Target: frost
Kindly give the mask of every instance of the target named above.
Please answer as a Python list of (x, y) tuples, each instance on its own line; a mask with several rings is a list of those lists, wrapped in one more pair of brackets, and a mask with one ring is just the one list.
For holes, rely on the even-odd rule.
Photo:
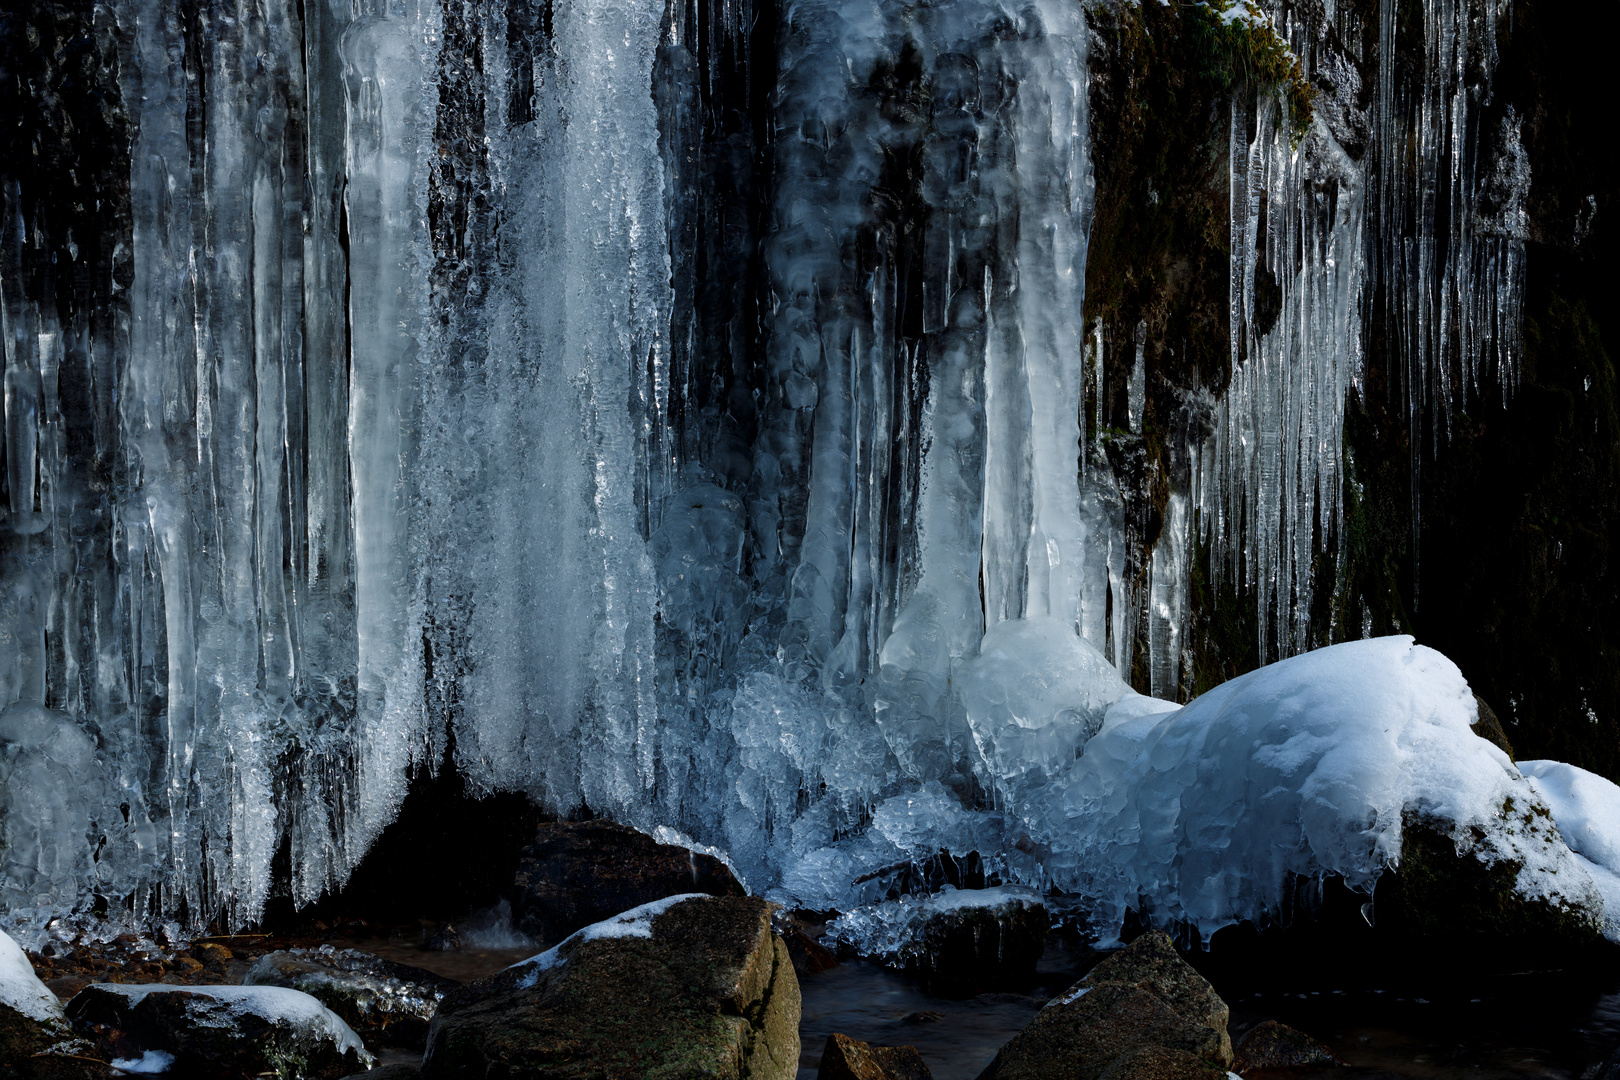
[(926, 947), (923, 932), (930, 922), (942, 915), (977, 910), (993, 916), (1041, 904), (1040, 896), (1029, 889), (1005, 886), (996, 888), (960, 890), (947, 885), (941, 892), (927, 896), (907, 895), (896, 900), (854, 909), (829, 923), (825, 931), (829, 939), (851, 947), (861, 955), (901, 966), (918, 949)]
[(125, 1073), (142, 1074), (160, 1074), (167, 1073), (174, 1063), (174, 1055), (160, 1050), (146, 1050), (139, 1058), (131, 1059), (117, 1058), (112, 1061), (112, 1067)]

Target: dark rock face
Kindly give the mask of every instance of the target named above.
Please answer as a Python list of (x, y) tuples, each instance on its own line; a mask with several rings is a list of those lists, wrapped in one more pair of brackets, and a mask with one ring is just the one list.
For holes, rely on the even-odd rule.
[(391, 1046), (418, 1049), (424, 1048), (429, 1024), (441, 998), (460, 983), (425, 970), (390, 962), (356, 950), (333, 950), (329, 947), (269, 953), (258, 959), (243, 979), (244, 985), (287, 987), (307, 993), (338, 1015), (371, 1046)]
[(786, 946), (770, 927), (770, 905), (759, 898), (695, 896), (631, 911), (567, 940), (548, 954), (447, 994), (433, 1023), (421, 1074), (429, 1080), (521, 1076), (528, 1080), (597, 1080), (601, 1078), (787, 1080), (795, 1075), (799, 1051), (800, 992)]
[(1304, 1033), (1273, 1020), (1267, 1020), (1250, 1030), (1242, 1039), (1237, 1048), (1234, 1070), (1242, 1074), (1252, 1070), (1315, 1065), (1343, 1065), (1342, 1061), (1326, 1046)]
[(344, 1080), (413, 1080), (420, 1076), (420, 1068), (414, 1065), (397, 1063), (379, 1067), (370, 1071), (356, 1074)]
[(68, 1017), (98, 1043), (103, 1056), (138, 1060), (151, 1050), (172, 1056), (171, 1076), (218, 1080), (249, 1080), (269, 1074), (285, 1080), (335, 1080), (366, 1068), (373, 1060), (356, 1035), (335, 1015), (306, 994), (276, 987), (131, 987), (97, 983), (80, 992), (67, 1007)]
[(1474, 727), (1475, 733), (1503, 750), (1511, 760), (1515, 758), (1513, 748), (1497, 714), (1483, 699), (1475, 695), (1479, 714), (1479, 718)]
[(719, 896), (742, 896), (745, 892), (725, 864), (711, 856), (660, 843), (635, 829), (604, 820), (540, 825), (535, 843), (524, 850), (515, 881), (514, 914), (521, 931), (546, 943), (556, 943), (578, 929), (640, 905), (674, 895), (698, 892)]
[[(1043, 1009), (1026, 1029), (1003, 1047), (979, 1080), (1096, 1080), (1118, 1065), (1117, 1077), (1184, 1075), (1150, 1070), (1172, 1067), (1181, 1054), (1219, 1073), (1232, 1063), (1232, 1049), (1226, 1026), (1229, 1010), (1207, 981), (1177, 955), (1167, 935), (1153, 930), (1109, 958)], [(1174, 1052), (1171, 1056), (1123, 1058), (1150, 1048)]]
[(918, 1051), (912, 1046), (875, 1046), (836, 1032), (828, 1038), (823, 1052), (817, 1080), (932, 1080), (932, 1074)]

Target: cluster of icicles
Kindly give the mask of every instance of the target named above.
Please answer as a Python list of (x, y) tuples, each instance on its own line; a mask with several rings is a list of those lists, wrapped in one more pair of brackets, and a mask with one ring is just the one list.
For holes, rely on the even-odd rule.
[[(1113, 343), (1081, 321), (1092, 200), (1085, 14), (1069, 1), (940, 0), (907, 7), (813, 0), (782, 7), (770, 101), (752, 101), (753, 4), (594, 0), (442, 10), (434, 2), (266, 3), (251, 19), (207, 3), (196, 26), (158, 0), (116, 0), (122, 98), (130, 117), (131, 279), (107, 300), (112, 317), (62, 325), (13, 270), (40, 236), (9, 201), (3, 241), (6, 508), (0, 552), (0, 907), (19, 920), (108, 896), (133, 908), (243, 923), (263, 910), (283, 843), (298, 903), (342, 883), (399, 806), (411, 768), (437, 764), (453, 731), (456, 763), (475, 791), (523, 790), (557, 811), (590, 808), (725, 847), (752, 881), (835, 897), (869, 860), (912, 843), (1010, 854), (992, 805), (1028, 761), (976, 738), (959, 687), (990, 632), (1016, 663), (1046, 656), (1082, 699), (1131, 669), (1143, 641), (1152, 694), (1184, 698), (1189, 676), (1182, 631), (1195, 530), (1256, 595), (1271, 656), (1306, 647), (1313, 558), (1340, 518), (1342, 416), (1358, 378), (1369, 288), (1381, 274), (1417, 425), (1464, 380), (1513, 384), (1523, 225), (1473, 212), (1483, 174), (1524, 165), (1476, 162), (1478, 109), (1460, 74), (1470, 18), (1494, 19), (1498, 0), (1425, 0), (1424, 82), (1405, 87), (1382, 65), (1365, 157), (1346, 153), (1343, 108), (1324, 107), (1297, 145), (1269, 92), (1240, 97), (1231, 110), (1232, 383), (1213, 405), (1215, 434), (1177, 445), (1162, 534), (1146, 553), (1103, 440), (1144, 428), (1144, 342)], [(1293, 23), (1276, 27), (1311, 74), (1326, 64), (1350, 101), (1355, 69)], [(1110, 364), (1130, 364), (1128, 415), (1108, 416), (1101, 389)], [(759, 274), (763, 338), (728, 297)], [(1257, 317), (1259, 277), (1281, 292), (1279, 313)], [(1392, 43), (1395, 0), (1382, 0), (1382, 31)]]

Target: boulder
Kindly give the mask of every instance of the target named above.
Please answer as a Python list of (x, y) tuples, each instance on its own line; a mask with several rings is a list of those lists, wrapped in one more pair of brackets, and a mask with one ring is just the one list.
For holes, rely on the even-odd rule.
[(375, 1060), (344, 1021), (307, 993), (280, 987), (91, 984), (67, 1005), (67, 1017), (95, 1039), (103, 1053), (120, 1061), (164, 1065), (175, 1077), (193, 1076), (221, 1080), (248, 1080), (268, 1074), (289, 1080), (336, 1080), (370, 1067)]
[(1226, 1080), (1227, 1073), (1188, 1051), (1151, 1046), (1129, 1051), (1117, 1058), (1102, 1073), (1099, 1080)]
[(514, 913), (518, 929), (544, 943), (555, 943), (581, 928), (643, 904), (678, 894), (698, 893), (741, 896), (747, 893), (724, 862), (714, 856), (659, 842), (643, 832), (605, 820), (550, 823), (539, 826), (535, 843), (524, 849), (515, 878)]
[(1179, 1052), (1222, 1072), (1232, 1063), (1231, 1043), (1226, 1028), (1228, 1009), (1207, 981), (1180, 958), (1166, 935), (1154, 930), (1111, 956), (1040, 1011), (1029, 1025), (1003, 1047), (979, 1080), (1097, 1080), (1118, 1062), (1120, 1069), (1150, 1069), (1182, 1058), (1160, 1055), (1120, 1060), (1138, 1051), (1153, 1048)]
[(336, 950), (329, 945), (318, 949), (297, 949), (264, 954), (243, 978), (244, 985), (287, 987), (308, 993), (339, 1016), (371, 1046), (394, 1046), (420, 1050), (425, 1046), (428, 1026), (442, 996), (460, 983), (426, 970), (394, 963), (357, 950)]
[(396, 1063), (382, 1066), (370, 1071), (355, 1074), (344, 1080), (416, 1080), (421, 1074), (419, 1066), (413, 1064)]
[(75, 1034), (57, 997), (40, 981), (23, 951), (10, 936), (0, 931), (0, 1080), (33, 1080), (46, 1077), (107, 1076), (106, 1058), (97, 1059), (91, 1046)]
[(1306, 1034), (1274, 1020), (1266, 1020), (1247, 1032), (1238, 1044), (1234, 1070), (1240, 1074), (1253, 1070), (1315, 1065), (1341, 1065), (1345, 1064), (1328, 1047)]
[(929, 992), (945, 996), (970, 995), (998, 989), (1017, 989), (1029, 983), (1045, 947), (1050, 921), (1046, 908), (1034, 893), (1014, 887), (964, 891), (948, 887), (928, 897), (910, 896), (854, 910), (831, 923), (827, 931), (842, 947), (917, 976)]
[(835, 1032), (828, 1039), (823, 1051), (817, 1076), (819, 1080), (932, 1080), (932, 1074), (918, 1051), (912, 1046), (875, 1046)]
[(551, 950), (446, 995), (433, 1022), (421, 1072), (425, 1080), (520, 1076), (528, 1080), (577, 1080), (626, 1077), (641, 1080), (789, 1080), (796, 1075), (799, 1050), (800, 989), (784, 942), (771, 930), (770, 905), (760, 898), (687, 894), (648, 903), (577, 932)]

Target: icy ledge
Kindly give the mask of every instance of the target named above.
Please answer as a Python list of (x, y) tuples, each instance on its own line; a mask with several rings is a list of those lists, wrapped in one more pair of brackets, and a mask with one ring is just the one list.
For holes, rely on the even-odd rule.
[(1580, 787), (1602, 809), (1578, 808), (1551, 762), (1533, 783), (1496, 747), (1473, 733), (1478, 706), (1458, 668), (1441, 654), (1400, 636), (1340, 644), (1282, 661), (1222, 685), (1178, 710), (1155, 713), (1129, 697), (1113, 708), (1065, 781), (1027, 824), (1051, 844), (1048, 871), (1059, 885), (1084, 893), (1094, 904), (1095, 924), (1106, 935), (1119, 927), (1126, 909), (1146, 907), (1155, 925), (1192, 924), (1205, 936), (1241, 920), (1261, 921), (1277, 909), (1290, 873), (1311, 879), (1338, 874), (1351, 886), (1370, 890), (1385, 869), (1401, 863), (1403, 816), (1419, 817), (1487, 864), (1517, 863), (1516, 893), (1571, 912), (1620, 941), (1620, 907), (1607, 910), (1595, 874), (1620, 846), (1587, 839), (1584, 858), (1571, 851), (1552, 822), (1549, 797), (1570, 808), (1558, 820), (1600, 822), (1579, 835), (1620, 839), (1620, 788)]

